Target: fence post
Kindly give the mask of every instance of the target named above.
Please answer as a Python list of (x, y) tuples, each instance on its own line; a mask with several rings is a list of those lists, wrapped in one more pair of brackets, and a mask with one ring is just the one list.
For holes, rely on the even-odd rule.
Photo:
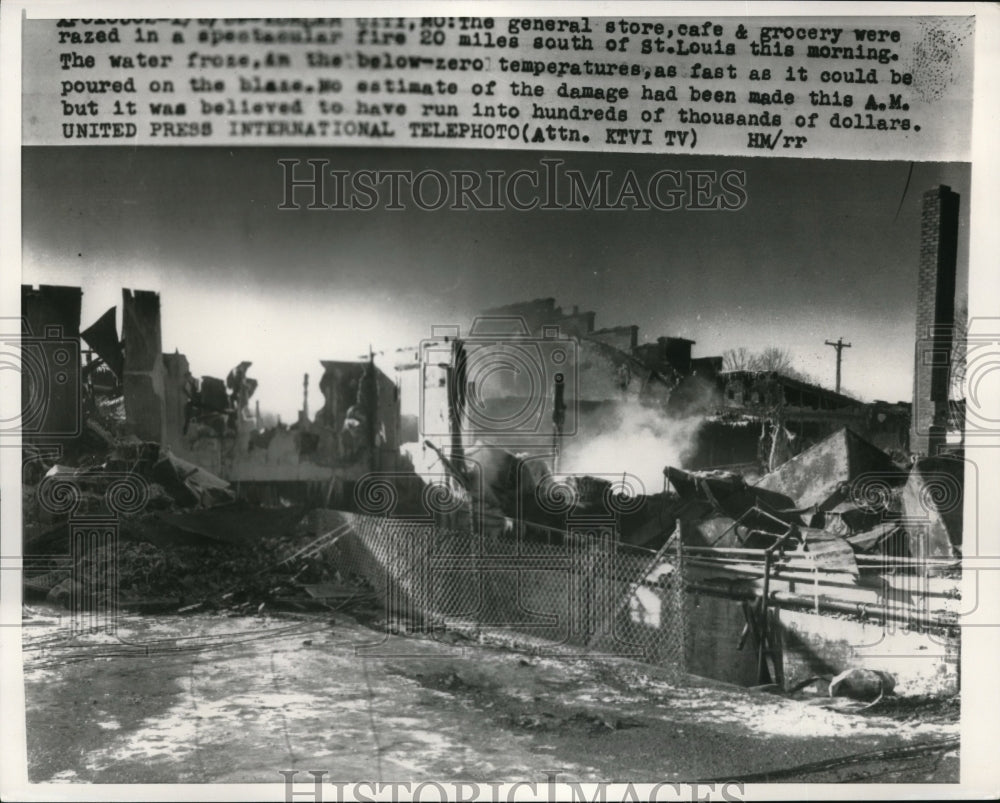
[(678, 631), (678, 652), (675, 673), (679, 676), (687, 672), (688, 650), (688, 618), (687, 614), (686, 581), (683, 547), (683, 530), (679, 522), (675, 532), (675, 564), (673, 584), (675, 625)]

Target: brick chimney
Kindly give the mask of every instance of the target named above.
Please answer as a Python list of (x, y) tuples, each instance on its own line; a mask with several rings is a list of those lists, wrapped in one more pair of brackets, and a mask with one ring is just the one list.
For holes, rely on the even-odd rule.
[(958, 230), (959, 195), (943, 185), (924, 193), (922, 200), (920, 252), (919, 257), (913, 402), (910, 433), (910, 452), (919, 455), (934, 455), (945, 442), (949, 388), (950, 364), (953, 336)]

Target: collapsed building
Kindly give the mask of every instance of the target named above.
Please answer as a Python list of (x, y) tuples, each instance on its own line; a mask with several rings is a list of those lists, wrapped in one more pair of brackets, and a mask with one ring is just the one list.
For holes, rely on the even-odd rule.
[(321, 491), (328, 500), (343, 492), (343, 484), (373, 470), (390, 470), (396, 466), (399, 438), (398, 394), (395, 384), (370, 361), (319, 361), (323, 371), (319, 386), (324, 400), (311, 418), (306, 397), (296, 422), (263, 427), (258, 405), (253, 402), (258, 382), (248, 375), (253, 363), (242, 361), (225, 377), (195, 376), (185, 354), (163, 352), (158, 293), (123, 289), (121, 337), (116, 331), (116, 308), (110, 308), (85, 330), (80, 330), (81, 289), (73, 287), (22, 287), (23, 317), (30, 331), (47, 331), (62, 342), (83, 341), (89, 348), (75, 350), (83, 362), (78, 379), (79, 394), (61, 392), (62, 386), (27, 370), (23, 374), (25, 400), (37, 395), (32, 383), (46, 383), (46, 418), (25, 435), (28, 443), (113, 428), (139, 442), (150, 443), (229, 482), (248, 485), (248, 494), (292, 494)]
[[(760, 475), (846, 426), (900, 460), (908, 455), (911, 402), (867, 402), (773, 370), (723, 370), (722, 356), (693, 357), (694, 340), (664, 335), (640, 344), (637, 324), (596, 329), (596, 312), (561, 309), (551, 297), (483, 310), (464, 339), (456, 334), (431, 342), (440, 347), (459, 346), (464, 364), (463, 392), (454, 391), (454, 378), (444, 374), (458, 363), (457, 352), (429, 366), (418, 358), (397, 368), (438, 372), (423, 379), (423, 389), (444, 388), (431, 406), (445, 408), (449, 396), (465, 405), (458, 417), (501, 422), (497, 428), (468, 426), (469, 430), (485, 432), (496, 442), (557, 452), (558, 442), (547, 443), (542, 434), (559, 429), (559, 441), (590, 437), (603, 431), (613, 431), (625, 407), (640, 406), (667, 421), (698, 421), (697, 429), (678, 466), (691, 469), (722, 468)], [(488, 393), (483, 391), (478, 380), (483, 367), (503, 369), (504, 359), (491, 350), (502, 335), (509, 350), (536, 349), (523, 358), (510, 360), (506, 374), (497, 370)], [(562, 370), (546, 364), (561, 343), (571, 346), (569, 361)], [(518, 412), (536, 406), (530, 424), (518, 420)], [(472, 349), (480, 349), (487, 357), (478, 361), (467, 356)], [(563, 388), (555, 388), (554, 376), (563, 378)], [(415, 420), (407, 430), (417, 439)], [(470, 399), (483, 409), (470, 409)]]
[[(25, 446), (96, 438), (114, 448), (127, 444), (154, 451), (151, 474), (193, 506), (216, 512), (205, 518), (172, 516), (188, 533), (226, 529), (223, 507), (237, 501), (354, 511), (356, 485), (376, 473), (419, 490), (439, 476), (462, 503), (467, 524), (476, 504), (501, 533), (530, 532), (547, 542), (566, 540), (576, 521), (602, 520), (622, 548), (637, 549), (677, 573), (664, 556), (675, 547), (683, 556), (685, 591), (692, 597), (695, 672), (744, 683), (773, 681), (785, 686), (855, 663), (891, 669), (900, 676), (956, 683), (958, 562), (963, 554), (961, 503), (965, 469), (960, 450), (946, 448), (947, 368), (916, 361), (913, 399), (908, 403), (865, 402), (777, 372), (723, 370), (720, 356), (694, 357), (692, 339), (666, 336), (641, 344), (637, 325), (597, 329), (595, 312), (563, 311), (551, 297), (487, 310), (464, 336), (457, 330), (436, 332), (391, 379), (373, 360), (322, 361), (322, 402), (311, 416), (306, 394), (296, 422), (262, 427), (249, 360), (239, 363), (226, 377), (194, 376), (185, 354), (163, 353), (158, 294), (123, 290), (121, 336), (116, 332), (114, 308), (80, 331), (80, 288), (21, 288), (26, 331), (48, 335), (39, 351), (42, 374), (24, 373), (24, 399), (42, 401)], [(664, 491), (615, 505), (629, 489), (603, 476), (558, 476), (566, 444), (615, 427), (617, 418), (634, 407), (653, 412), (665, 422), (698, 419), (696, 438), (677, 464), (664, 466)], [(956, 203), (942, 187), (925, 194), (918, 306), (941, 326), (954, 303)], [(657, 582), (647, 577), (629, 586), (627, 611), (659, 628), (647, 598)], [(402, 417), (399, 375), (416, 374), (421, 413), (414, 419)], [(919, 650), (912, 642), (928, 632), (941, 640), (941, 652), (910, 664), (886, 654)], [(556, 484), (573, 503), (555, 510), (543, 498)], [(899, 628), (903, 647), (871, 650), (861, 646), (883, 644)], [(54, 385), (45, 371), (57, 363), (71, 366)], [(940, 354), (947, 335), (931, 331), (931, 346)], [(45, 465), (48, 476), (69, 473), (58, 465)], [(918, 340), (928, 318), (918, 315)]]

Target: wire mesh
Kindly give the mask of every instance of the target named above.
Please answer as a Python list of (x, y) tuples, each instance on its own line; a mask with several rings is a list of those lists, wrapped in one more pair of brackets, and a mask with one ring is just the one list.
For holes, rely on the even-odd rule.
[(533, 531), (529, 528), (510, 529), (508, 525), (484, 526), (478, 534), (429, 522), (351, 514), (351, 533), (337, 542), (336, 558), (342, 571), (362, 576), (385, 602), (387, 625), (412, 631), (471, 630), (485, 638), (496, 636), (505, 641), (524, 641), (562, 655), (608, 654), (661, 665), (680, 674), (686, 670), (689, 642), (680, 545), (656, 553), (625, 547), (616, 540), (614, 528), (603, 522), (578, 524), (558, 533)]

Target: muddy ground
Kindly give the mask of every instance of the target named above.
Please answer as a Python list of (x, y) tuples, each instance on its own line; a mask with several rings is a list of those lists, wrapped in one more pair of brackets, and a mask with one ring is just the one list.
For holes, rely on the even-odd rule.
[[(556, 770), (561, 780), (658, 782), (730, 779), (819, 782), (958, 782), (958, 701), (888, 700), (864, 710), (859, 703), (798, 695), (795, 699), (703, 681), (672, 682), (662, 669), (621, 660), (541, 655), (451, 637), (447, 640), (382, 634), (344, 613), (286, 614), (235, 617), (223, 614), (124, 616), (115, 632), (69, 637), (64, 613), (43, 604), (25, 607), (23, 637), (29, 772), (32, 782), (151, 783), (227, 783), (282, 782), (279, 770), (326, 770), (329, 781), (402, 780), (543, 781)], [(931, 743), (945, 743), (930, 751), (906, 749)]]

